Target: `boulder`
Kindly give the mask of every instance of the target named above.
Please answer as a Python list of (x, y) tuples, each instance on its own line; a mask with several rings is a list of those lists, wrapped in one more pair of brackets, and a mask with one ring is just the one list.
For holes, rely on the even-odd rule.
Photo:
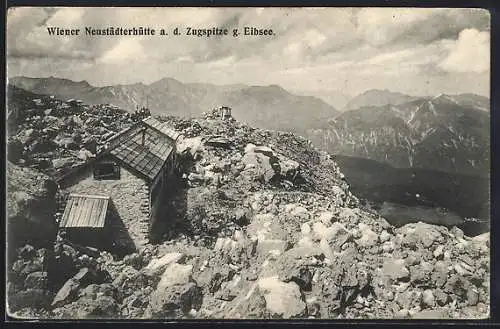
[(381, 242), (383, 243), (389, 241), (391, 239), (391, 235), (386, 231), (388, 230), (383, 230), (380, 235), (379, 237), (380, 241)]
[(258, 288), (258, 284), (256, 283), (243, 291), (234, 301), (229, 311), (223, 315), (224, 317), (230, 319), (258, 319), (269, 318), (269, 313), (266, 307), (266, 300), (262, 292)]
[(258, 254), (265, 256), (270, 253), (275, 253), (280, 254), (284, 253), (287, 247), (287, 242), (283, 240), (277, 239), (259, 239), (257, 244), (257, 248), (256, 250)]
[(437, 261), (434, 266), (434, 270), (431, 274), (431, 279), (435, 286), (439, 288), (442, 288), (447, 281), (448, 277), (448, 267), (450, 263), (442, 261)]
[(214, 269), (214, 271), (208, 284), (208, 289), (210, 293), (214, 293), (220, 289), (222, 284), (225, 282), (231, 281), (235, 275), (236, 271), (228, 265), (223, 265), (223, 266), (216, 269)]
[(323, 234), (323, 239), (332, 251), (340, 251), (342, 247), (345, 243), (349, 241), (353, 238), (352, 233), (347, 230), (341, 223), (335, 222), (330, 227), (326, 228)]
[(88, 295), (84, 293), (74, 303), (68, 304), (52, 310), (53, 312), (58, 318), (69, 319), (115, 319), (119, 314), (119, 307), (117, 301), (112, 297), (108, 295), (102, 294)]
[(327, 231), (327, 227), (321, 222), (314, 222), (312, 226), (312, 236), (315, 241), (319, 241), (320, 240), (326, 235)]
[(82, 295), (86, 296), (92, 299), (94, 299), (101, 295), (104, 296), (108, 296), (113, 298), (116, 299), (118, 295), (118, 289), (114, 286), (112, 284), (106, 283), (102, 283), (104, 284), (91, 284), (86, 287), (80, 291)]
[(398, 229), (397, 228), (397, 232), (403, 235), (404, 246), (405, 245), (413, 248), (420, 245), (428, 250), (431, 246), (440, 244), (444, 242), (443, 228), (433, 225), (421, 222), (408, 224)]
[(443, 288), (443, 291), (450, 294), (454, 294), (457, 296), (465, 296), (467, 292), (470, 288), (470, 282), (468, 281), (464, 278), (458, 275), (452, 275), (447, 281)]
[(318, 217), (318, 220), (324, 224), (326, 226), (330, 226), (334, 218), (334, 214), (330, 211), (327, 211), (320, 213)]
[(396, 294), (395, 301), (399, 304), (401, 308), (406, 309), (410, 309), (421, 305), (422, 299), (422, 293), (418, 290), (409, 289), (402, 292)]
[(192, 309), (198, 310), (201, 306), (202, 300), (202, 290), (192, 279), (192, 265), (183, 265), (172, 262), (165, 270), (155, 290), (150, 297), (150, 303), (151, 313), (153, 317), (172, 316), (178, 316), (187, 313)]
[(171, 252), (173, 253), (168, 253), (159, 258), (151, 260), (151, 261), (143, 270), (145, 274), (150, 275), (160, 274), (163, 271), (172, 263), (176, 263), (183, 259), (184, 255), (178, 252)]
[(467, 304), (470, 306), (474, 306), (478, 304), (479, 302), (479, 295), (478, 291), (474, 288), (469, 288), (471, 289), (468, 289), (466, 294)]
[[(45, 153), (56, 150), (59, 145), (55, 142), (53, 140), (43, 139), (36, 139), (30, 146), (30, 151), (33, 153)], [(74, 147), (77, 144), (73, 144)]]
[(33, 272), (31, 273), (26, 277), (24, 285), (26, 289), (47, 289), (48, 280), (47, 276), (47, 272), (37, 271), (38, 272)]
[(420, 264), (412, 266), (410, 269), (410, 276), (411, 282), (418, 286), (419, 285), (427, 285), (431, 281), (431, 277), (434, 270), (434, 266), (430, 263), (425, 261), (421, 261)]
[(307, 223), (303, 223), (301, 226), (301, 232), (303, 236), (308, 236), (311, 232), (311, 228), (309, 224)]
[(298, 285), (293, 282), (285, 283), (281, 281), (275, 276), (271, 277), (265, 278), (259, 280), (258, 283), (259, 290), (263, 293), (266, 303), (266, 307), (272, 317), (277, 317), (285, 319), (291, 318), (295, 318), (303, 316), (306, 314), (306, 304), (302, 299), (301, 293)]
[(127, 254), (123, 259), (123, 263), (132, 267), (138, 270), (144, 267), (145, 258), (143, 254), (137, 253)]
[(53, 300), (51, 305), (54, 307), (59, 307), (66, 304), (70, 303), (76, 299), (78, 290), (80, 287), (80, 281), (70, 278), (59, 290)]
[(7, 188), (8, 192), (6, 195), (7, 206), (9, 246), (14, 250), (19, 246), (29, 243), (36, 247), (44, 246), (48, 245), (54, 241), (57, 233), (57, 225), (55, 221), (54, 216), (56, 209), (55, 191), (51, 188), (50, 179), (44, 175), (29, 169), (23, 169), (9, 162), (7, 165)]
[(267, 155), (260, 153), (255, 153), (245, 153), (241, 161), (245, 164), (245, 168), (252, 168), (255, 172), (256, 178), (262, 179), (264, 182), (268, 182), (275, 177), (277, 173), (276, 169), (272, 166), (271, 159)]
[(33, 259), (36, 255), (36, 249), (31, 245), (26, 245), (18, 249), (18, 254), (20, 258), (25, 260), (29, 260)]
[(103, 295), (97, 295), (94, 299), (86, 298), (78, 300), (77, 306), (78, 304), (77, 314), (76, 318), (87, 319), (116, 319), (119, 312), (119, 307), (117, 301), (113, 298), (109, 296)]
[(343, 207), (341, 208), (338, 216), (340, 221), (344, 222), (351, 223), (355, 222), (358, 217), (358, 215), (355, 210), (347, 207)]
[(432, 290), (428, 289), (422, 293), (422, 302), (423, 306), (430, 308), (434, 307), (436, 302), (436, 299)]
[(150, 308), (152, 317), (177, 317), (187, 313), (192, 309), (199, 310), (203, 301), (202, 289), (193, 282), (188, 282), (183, 284), (175, 284), (158, 288), (150, 295)]
[(377, 245), (379, 241), (379, 237), (377, 233), (376, 233), (372, 230), (366, 225), (364, 225), (360, 224), (361, 237), (355, 241), (360, 246), (365, 248), (369, 248), (373, 247)]
[(308, 265), (302, 264), (301, 265), (302, 261), (296, 262), (289, 262), (287, 258), (282, 261), (278, 262), (277, 267), (277, 273), (279, 276), (280, 281), (287, 282), (291, 281), (296, 283), (302, 291), (311, 291), (312, 287), (312, 283), (313, 273), (311, 269)]
[(112, 283), (113, 286), (119, 289), (121, 293), (125, 296), (130, 296), (136, 291), (146, 286), (155, 286), (158, 282), (158, 278), (149, 276), (137, 270), (131, 266), (125, 266), (119, 273), (115, 278)]
[(405, 281), (409, 279), (410, 275), (409, 271), (405, 265), (404, 259), (398, 259), (394, 260), (390, 259), (385, 261), (382, 268), (382, 272), (384, 276), (394, 281)]
[(435, 296), (435, 300), (436, 302), (439, 306), (443, 306), (447, 304), (449, 300), (449, 295), (444, 292), (444, 291), (438, 288), (434, 290), (433, 295)]

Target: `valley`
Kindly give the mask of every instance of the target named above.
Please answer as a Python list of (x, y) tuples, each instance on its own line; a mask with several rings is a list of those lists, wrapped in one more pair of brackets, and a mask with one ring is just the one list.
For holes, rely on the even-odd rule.
[[(408, 223), (421, 221), (451, 227), (455, 225), (462, 228), (470, 235), (476, 235), (489, 231), (490, 204), (489, 199), (489, 177), (454, 174), (422, 169), (396, 168), (371, 160), (345, 156), (337, 155), (333, 157), (342, 169), (353, 192), (362, 199), (366, 200), (369, 206), (379, 212), (392, 224), (396, 226), (401, 226)], [(471, 219), (475, 217), (476, 221), (466, 221), (465, 218)]]

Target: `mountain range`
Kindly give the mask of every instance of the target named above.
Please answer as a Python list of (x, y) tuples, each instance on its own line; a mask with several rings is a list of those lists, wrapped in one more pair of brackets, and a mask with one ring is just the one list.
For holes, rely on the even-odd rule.
[[(220, 85), (209, 83), (184, 83), (172, 78), (165, 78), (148, 85), (141, 83), (96, 87), (85, 81), (75, 81), (53, 77), (43, 78), (14, 77), (9, 80), (10, 84), (36, 94), (52, 95), (60, 99), (79, 99), (88, 104), (113, 104), (130, 112), (141, 106), (147, 106), (153, 114), (165, 114), (191, 118), (220, 105), (227, 105), (233, 108), (233, 115), (239, 120), (260, 128), (295, 132), (310, 138), (315, 144), (334, 154), (375, 160), (399, 168), (418, 168), (465, 174), (483, 174), (489, 170), (489, 98), (472, 94), (445, 95), (417, 97), (387, 90), (368, 90), (346, 102), (345, 95), (337, 94), (331, 96), (347, 104), (342, 113), (318, 97), (293, 94), (277, 85), (259, 86), (250, 86), (242, 84)], [(320, 95), (325, 99), (325, 91)]]
[(317, 144), (335, 154), (375, 160), (399, 168), (417, 168), (464, 174), (483, 175), (489, 173), (490, 123), (488, 99), (476, 95), (462, 94), (453, 96), (441, 94), (435, 97), (418, 98), (396, 105), (368, 106), (345, 112), (326, 123), (324, 129), (311, 129), (308, 136)]
[(398, 105), (404, 103), (417, 99), (419, 97), (412, 96), (397, 92), (393, 92), (388, 90), (371, 89), (364, 92), (351, 99), (345, 106), (344, 110), (351, 110), (368, 106)]
[(260, 128), (278, 130), (287, 130), (304, 134), (306, 127), (317, 127), (325, 121), (339, 114), (337, 110), (319, 98), (308, 96), (299, 96), (291, 93), (277, 85), (261, 86), (249, 86), (240, 84), (223, 86), (206, 83), (184, 83), (171, 78), (165, 78), (148, 85), (141, 83), (100, 87), (95, 87), (84, 81), (76, 82), (71, 80), (52, 77), (41, 78), (15, 77), (10, 79), (9, 83), (15, 86), (37, 94), (52, 95), (63, 100), (70, 99), (78, 99), (88, 104), (112, 104), (124, 109), (132, 111), (141, 106), (147, 106), (153, 114), (164, 114), (190, 117), (199, 115), (203, 112), (222, 105), (227, 105), (233, 108), (233, 114), (237, 119)]

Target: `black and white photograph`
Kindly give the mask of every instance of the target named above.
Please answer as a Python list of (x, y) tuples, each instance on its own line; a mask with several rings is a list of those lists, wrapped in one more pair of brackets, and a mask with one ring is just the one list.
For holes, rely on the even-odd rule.
[(6, 14), (6, 281), (6, 314), (13, 320), (152, 320), (209, 319), (402, 320), (425, 319), (441, 320), (490, 319), (490, 11), (477, 8), (309, 7), (10, 7)]

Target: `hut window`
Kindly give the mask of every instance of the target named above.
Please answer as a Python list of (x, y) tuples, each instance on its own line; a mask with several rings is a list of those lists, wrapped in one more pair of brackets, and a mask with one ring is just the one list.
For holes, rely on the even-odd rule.
[(120, 166), (117, 164), (113, 162), (101, 162), (103, 163), (99, 163), (94, 166), (94, 179), (103, 180), (103, 179), (110, 180), (120, 179)]

